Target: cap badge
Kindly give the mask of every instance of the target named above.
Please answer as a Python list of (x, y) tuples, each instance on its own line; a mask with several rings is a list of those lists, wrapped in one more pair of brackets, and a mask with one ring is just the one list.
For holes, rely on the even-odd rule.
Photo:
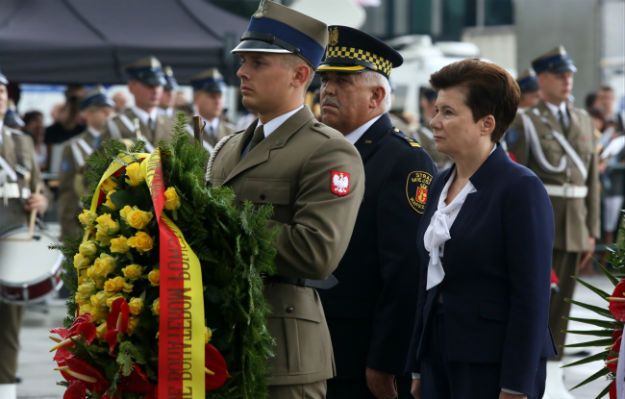
[(329, 32), (329, 38), (328, 45), (332, 46), (336, 46), (338, 44), (339, 38), (339, 31), (337, 27), (330, 27)]

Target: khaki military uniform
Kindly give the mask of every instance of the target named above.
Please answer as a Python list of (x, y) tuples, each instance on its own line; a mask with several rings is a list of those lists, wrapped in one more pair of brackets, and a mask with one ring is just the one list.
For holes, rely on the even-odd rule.
[[(242, 157), (256, 126), (255, 122), (244, 132), (230, 136), (224, 144), (220, 143), (209, 164), (208, 179), (213, 186), (225, 185), (233, 188), (239, 201), (273, 205), (272, 223), (281, 228), (275, 244), (277, 250), (276, 263), (277, 275), (286, 278), (321, 279), (328, 277), (337, 266), (348, 245), (364, 190), (364, 173), (361, 159), (356, 149), (338, 132), (316, 121), (309, 108), (303, 108), (293, 115), (276, 130)], [(268, 323), (269, 331), (276, 340), (275, 357), (270, 359), (271, 372), (269, 382), (270, 386), (282, 386), (319, 383), (315, 389), (325, 393), (325, 380), (336, 375), (330, 336), (318, 293), (314, 288), (269, 280), (265, 288), (265, 295), (272, 310)], [(333, 178), (340, 174), (349, 177), (349, 185), (334, 185)], [(289, 389), (277, 387), (270, 395), (281, 395), (278, 390)]]
[[(234, 125), (224, 121), (220, 121), (216, 129), (212, 129), (208, 124), (204, 127), (202, 134), (202, 144), (206, 150), (212, 153), (216, 145), (219, 141), (225, 137), (235, 133), (235, 129)], [(193, 127), (186, 125), (185, 127), (188, 133), (193, 137), (194, 137)]]
[[(0, 144), (0, 155), (13, 170), (18, 169), (28, 171), (30, 175), (30, 181), (27, 181), (21, 173), (17, 173), (17, 182), (7, 176), (7, 181), (0, 186), (0, 229), (0, 233), (8, 232), (11, 228), (26, 225), (28, 217), (23, 208), (24, 206), (22, 199), (7, 195), (6, 204), (4, 194), (20, 192), (25, 200), (36, 188), (42, 182), (40, 173), (36, 162), (34, 146), (31, 138), (18, 131), (5, 127), (0, 130), (2, 137)], [(0, 319), (2, 323), (0, 330), (0, 384), (15, 384), (15, 375), (17, 368), (17, 359), (19, 347), (19, 330), (21, 322), (22, 306), (5, 303), (0, 301)], [(8, 188), (17, 186), (17, 188)]]
[(84, 174), (85, 172), (87, 159), (98, 149), (103, 141), (110, 138), (109, 133), (101, 134), (98, 138), (87, 130), (67, 142), (64, 148), (63, 152), (61, 168), (59, 178), (59, 190), (58, 207), (59, 219), (61, 227), (61, 240), (81, 235), (83, 230), (77, 218), (82, 209), (81, 201), (81, 197), (87, 194), (87, 185)]
[(431, 130), (424, 126), (420, 126), (412, 137), (414, 139), (421, 145), (426, 152), (431, 157), (440, 172), (450, 167), (452, 163), (451, 159), (446, 155), (436, 150), (433, 134)]
[(137, 141), (139, 138), (137, 134), (136, 123), (139, 123), (139, 130), (141, 137), (146, 140), (146, 150), (151, 151), (157, 146), (160, 141), (164, 140), (168, 140), (172, 138), (174, 133), (173, 128), (174, 124), (174, 120), (160, 113), (157, 113), (154, 130), (141, 121), (141, 118), (134, 112), (132, 108), (128, 108), (108, 120), (105, 130), (106, 134), (115, 139), (129, 139)]
[[(553, 266), (560, 279), (560, 291), (552, 296), (550, 315), (550, 326), (561, 356), (568, 321), (563, 318), (569, 315), (570, 305), (563, 300), (573, 297), (575, 282), (570, 276), (575, 275), (578, 263), (583, 252), (594, 249), (588, 246), (589, 237), (599, 238), (599, 194), (600, 190), (597, 164), (596, 141), (591, 120), (585, 111), (569, 106), (570, 124), (565, 132), (559, 122), (542, 100), (538, 105), (518, 114), (505, 138), (511, 156), (518, 162), (532, 169), (543, 182), (552, 202), (554, 212), (555, 230)], [(569, 152), (558, 137), (564, 137), (570, 148)], [(577, 156), (571, 157), (571, 149)]]

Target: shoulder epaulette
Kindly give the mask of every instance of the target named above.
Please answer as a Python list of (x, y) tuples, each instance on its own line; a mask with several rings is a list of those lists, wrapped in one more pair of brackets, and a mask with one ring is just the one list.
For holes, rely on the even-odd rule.
[(395, 126), (393, 129), (393, 134), (407, 142), (410, 147), (415, 148), (421, 148), (421, 146), (418, 142), (413, 139), (409, 137), (404, 133), (397, 128)]
[(335, 130), (320, 122), (316, 121), (315, 121), (311, 124), (311, 128), (327, 137), (332, 137), (332, 132)]

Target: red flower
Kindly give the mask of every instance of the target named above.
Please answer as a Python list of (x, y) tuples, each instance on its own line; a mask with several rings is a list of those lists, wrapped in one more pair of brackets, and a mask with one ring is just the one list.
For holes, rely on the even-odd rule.
[(609, 396), (610, 399), (619, 399), (617, 398), (616, 385), (616, 380), (613, 380), (610, 385)]
[(625, 280), (622, 280), (617, 284), (611, 297), (609, 305), (609, 309), (615, 319), (621, 322), (625, 322)]
[[(76, 317), (70, 328), (56, 328), (49, 331), (52, 333), (57, 334), (64, 339), (60, 341), (57, 341), (57, 344), (50, 351), (61, 349), (67, 346), (73, 345), (73, 340), (81, 336), (83, 337), (88, 344), (92, 343), (96, 337), (96, 327), (91, 321), (91, 315), (87, 313)], [(55, 355), (55, 361), (56, 359), (57, 355)], [(64, 355), (58, 355), (62, 357)]]
[(59, 368), (59, 370), (65, 379), (71, 383), (63, 398), (65, 399), (84, 399), (85, 395), (79, 396), (73, 395), (79, 395), (86, 390), (101, 394), (105, 392), (108, 388), (109, 384), (99, 370), (94, 367), (85, 361), (76, 357), (68, 357), (65, 361), (65, 365)]
[(228, 372), (225, 360), (219, 351), (211, 344), (205, 344), (205, 391), (212, 391), (221, 387), (230, 376)]
[(125, 298), (118, 298), (113, 302), (111, 311), (107, 318), (107, 331), (105, 334), (105, 339), (109, 346), (109, 352), (112, 353), (117, 345), (118, 339), (118, 334), (122, 333), (123, 334), (127, 332), (128, 328), (129, 308)]
[(130, 392), (134, 393), (151, 394), (154, 390), (154, 385), (149, 381), (147, 376), (141, 369), (137, 364), (134, 364), (132, 373), (127, 377), (123, 377), (119, 385), (120, 391)]
[(620, 350), (622, 335), (622, 330), (620, 330), (620, 334), (616, 330), (612, 337), (616, 337), (614, 342), (611, 348), (606, 361), (606, 366), (614, 375), (616, 372), (618, 361), (618, 355)]

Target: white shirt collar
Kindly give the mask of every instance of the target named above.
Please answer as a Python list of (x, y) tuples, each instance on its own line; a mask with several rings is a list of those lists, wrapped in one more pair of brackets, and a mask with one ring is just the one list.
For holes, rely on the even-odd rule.
[(567, 117), (567, 111), (566, 102), (559, 103), (561, 104), (559, 105), (555, 105), (549, 102), (545, 101), (545, 103), (549, 109), (556, 119), (557, 120), (559, 120), (559, 114), (560, 110), (564, 115), (565, 120)]
[(144, 125), (148, 125), (149, 118), (150, 119), (154, 121), (156, 121), (158, 114), (158, 108), (155, 108), (149, 113), (144, 110), (139, 108), (133, 105), (132, 110), (137, 116), (138, 116), (140, 120)]
[(96, 129), (92, 127), (88, 126), (88, 130), (89, 134), (95, 138), (97, 138), (101, 136), (101, 132)]
[(258, 121), (257, 127), (263, 125), (264, 125), (264, 134), (265, 138), (266, 138), (277, 129), (292, 116), (304, 107), (303, 103), (302, 105), (293, 110), (279, 116), (269, 121), (265, 124), (261, 123), (260, 118)]
[(216, 117), (210, 120), (204, 119), (204, 120), (206, 123), (206, 127), (212, 127), (213, 131), (217, 131), (217, 129), (219, 125), (220, 119), (219, 117)]
[(344, 136), (351, 144), (355, 144), (370, 127), (383, 115), (381, 114), (371, 119), (353, 131)]

